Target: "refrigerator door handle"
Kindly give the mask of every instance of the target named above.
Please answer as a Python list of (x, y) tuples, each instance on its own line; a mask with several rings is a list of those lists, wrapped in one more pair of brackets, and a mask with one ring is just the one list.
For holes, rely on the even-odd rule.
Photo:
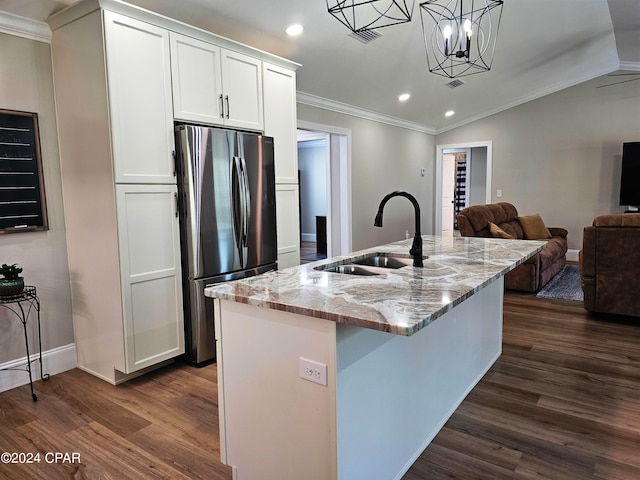
[(245, 218), (244, 202), (245, 196), (244, 191), (245, 185), (242, 177), (243, 173), (241, 167), (240, 157), (234, 155), (232, 170), (232, 212), (233, 228), (236, 248), (240, 257), (241, 266), (244, 266), (244, 258), (242, 248), (244, 244), (245, 230)]
[(243, 187), (244, 192), (243, 201), (243, 246), (246, 247), (248, 246), (248, 241), (249, 221), (251, 213), (251, 196), (248, 178), (247, 168), (245, 159), (242, 157), (240, 157), (242, 177)]

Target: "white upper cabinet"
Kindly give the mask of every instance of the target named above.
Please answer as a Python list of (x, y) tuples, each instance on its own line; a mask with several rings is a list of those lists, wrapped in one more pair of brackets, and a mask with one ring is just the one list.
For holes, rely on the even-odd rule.
[(264, 129), (263, 114), (262, 62), (246, 55), (227, 50), (222, 50), (222, 63), (225, 112), (225, 124), (232, 127), (255, 130), (260, 130)]
[(217, 46), (179, 34), (171, 33), (171, 67), (174, 95), (173, 99), (175, 118), (179, 120), (218, 124), (223, 124), (223, 99), (221, 65), (220, 55), (221, 49)]
[(274, 147), (276, 183), (298, 184), (298, 179), (296, 102), (296, 76), (295, 71), (264, 62), (263, 65), (265, 134), (275, 138)]
[(263, 130), (262, 61), (221, 47), (176, 33), (171, 33), (171, 68), (173, 83), (173, 101), (176, 120), (191, 121), (259, 131)]
[(116, 183), (157, 184), (175, 183), (173, 152), (174, 148), (173, 119), (169, 43), (169, 35), (167, 30), (105, 10), (104, 16), (108, 82), (115, 179)]

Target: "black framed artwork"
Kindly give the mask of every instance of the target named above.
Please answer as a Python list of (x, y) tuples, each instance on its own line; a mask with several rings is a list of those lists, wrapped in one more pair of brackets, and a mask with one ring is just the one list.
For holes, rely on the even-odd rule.
[(44, 184), (43, 179), (41, 153), (37, 113), (32, 113), (0, 109), (0, 233), (9, 233), (39, 230), (48, 230), (48, 224)]

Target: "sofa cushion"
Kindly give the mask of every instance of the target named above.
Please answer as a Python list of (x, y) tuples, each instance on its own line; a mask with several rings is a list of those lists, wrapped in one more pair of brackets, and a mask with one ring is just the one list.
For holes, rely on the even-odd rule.
[(498, 226), (507, 233), (518, 239), (523, 239), (523, 233), (520, 224), (515, 220), (518, 214), (516, 208), (512, 204), (505, 202), (495, 204), (479, 205), (465, 208), (459, 215), (458, 222), (461, 235), (468, 236), (491, 237), (492, 235), (489, 229), (489, 222), (493, 223)]
[(640, 213), (631, 213), (627, 214), (614, 214), (602, 215), (595, 218), (593, 222), (593, 227), (640, 227)]
[(489, 222), (489, 230), (492, 236), (496, 238), (509, 239), (513, 239), (516, 238), (512, 235), (508, 233), (497, 225), (492, 222)]
[(534, 240), (546, 239), (551, 238), (551, 234), (547, 228), (539, 214), (533, 214), (535, 215), (522, 216), (516, 217), (522, 227), (525, 239)]

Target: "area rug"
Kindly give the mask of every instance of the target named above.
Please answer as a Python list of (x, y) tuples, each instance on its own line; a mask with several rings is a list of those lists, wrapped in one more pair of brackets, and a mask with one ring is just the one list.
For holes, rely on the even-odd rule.
[(579, 267), (574, 265), (567, 265), (557, 274), (537, 293), (536, 297), (574, 301), (583, 301), (584, 299), (581, 283), (580, 272)]

